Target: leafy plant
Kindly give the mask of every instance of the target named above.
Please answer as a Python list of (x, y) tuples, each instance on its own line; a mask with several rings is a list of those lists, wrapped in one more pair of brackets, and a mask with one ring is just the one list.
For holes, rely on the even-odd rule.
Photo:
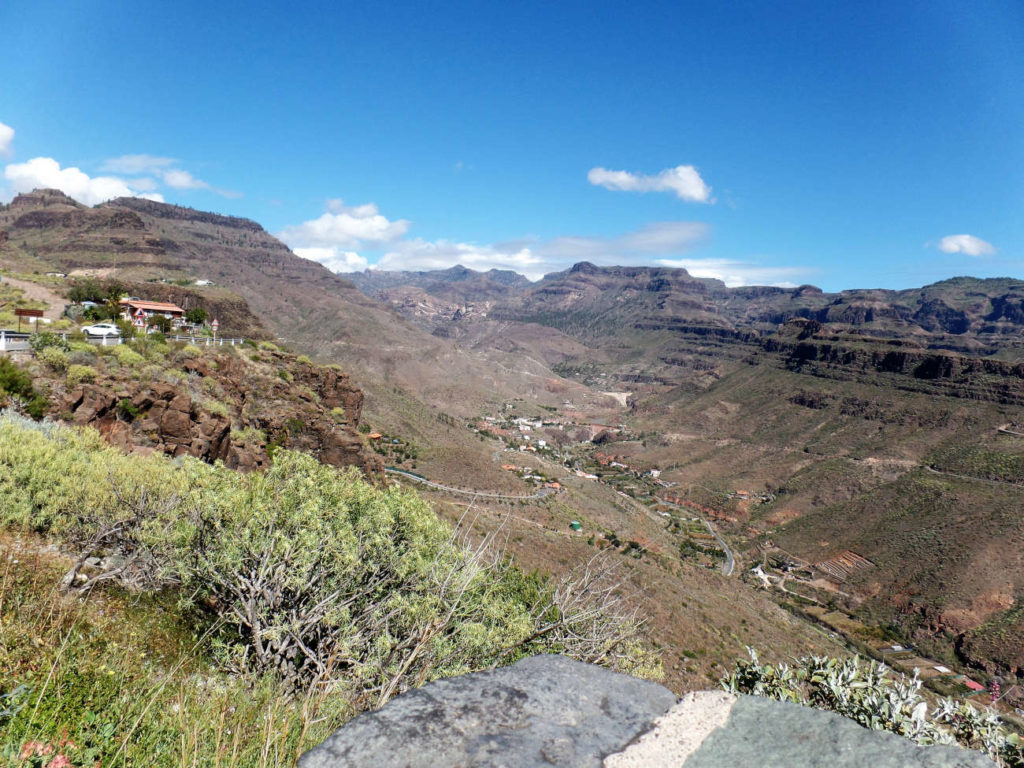
[(117, 405), (117, 411), (119, 416), (125, 420), (130, 422), (137, 418), (140, 413), (140, 409), (128, 398), (122, 398)]
[(170, 332), (172, 328), (172, 323), (171, 319), (163, 315), (155, 315), (148, 319), (148, 325), (153, 328), (157, 329), (162, 335)]
[(197, 307), (186, 311), (184, 317), (187, 323), (194, 325), (201, 325), (206, 322), (209, 316), (207, 310)]
[(49, 346), (39, 350), (36, 355), (38, 360), (50, 369), (58, 373), (63, 372), (68, 368), (69, 362), (68, 354), (61, 348), (53, 346)]
[(47, 331), (32, 334), (29, 338), (29, 344), (32, 350), (38, 354), (44, 349), (53, 348), (66, 352), (70, 350), (70, 344), (63, 336)]
[(111, 353), (121, 365), (128, 367), (135, 367), (143, 364), (146, 360), (143, 356), (126, 344), (122, 344), (112, 348)]
[(92, 382), (95, 378), (97, 374), (96, 369), (87, 365), (73, 364), (68, 367), (66, 377), (66, 381), (68, 385), (74, 386), (78, 384)]
[(28, 415), (35, 419), (41, 419), (45, 412), (48, 404), (45, 396), (35, 390), (31, 376), (24, 370), (4, 356), (0, 361), (0, 394), (8, 397), (0, 397), (0, 405), (7, 408), (12, 404), (12, 400), (23, 408)]
[(932, 709), (920, 693), (922, 683), (915, 672), (913, 676), (893, 674), (889, 668), (874, 661), (866, 662), (859, 658), (841, 659), (813, 656), (799, 659), (794, 666), (762, 664), (755, 650), (748, 647), (750, 659), (738, 661), (733, 672), (722, 680), (722, 687), (729, 692), (755, 695), (807, 705), (841, 714), (872, 730), (886, 730), (906, 737), (920, 744), (955, 744), (980, 750), (1006, 768), (1024, 768), (1024, 753), (1015, 734), (1007, 733), (994, 715), (983, 713), (966, 703), (945, 699)]
[(552, 651), (646, 675), (656, 675), (661, 668), (639, 638), (640, 622), (611, 566), (596, 560), (558, 585), (523, 575), (492, 547), (493, 535), (474, 546), (457, 530), (450, 529), (416, 494), (393, 487), (381, 489), (361, 481), (354, 469), (341, 472), (302, 453), (279, 449), (268, 472), (243, 474), (190, 459), (174, 463), (160, 456), (128, 457), (105, 445), (97, 433), (44, 424), (34, 427), (14, 417), (0, 418), (0, 523), (57, 535), (77, 557), (63, 580), (67, 589), (82, 591), (109, 580), (142, 590), (181, 586), (180, 595), (208, 620), (211, 651), (221, 666), (240, 673), (278, 676), (293, 691), (329, 681), (356, 691), (359, 706), (378, 706), (398, 692), (433, 679), (510, 662), (525, 654)]

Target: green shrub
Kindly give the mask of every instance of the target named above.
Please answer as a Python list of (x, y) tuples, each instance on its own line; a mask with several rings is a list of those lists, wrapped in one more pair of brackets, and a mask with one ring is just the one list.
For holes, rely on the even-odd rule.
[(69, 364), (68, 354), (64, 350), (54, 346), (49, 346), (41, 349), (36, 353), (37, 359), (47, 367), (56, 372), (64, 372), (67, 368)]
[(154, 333), (154, 334), (141, 335), (132, 340), (130, 346), (131, 348), (149, 360), (159, 362), (163, 360), (170, 351), (170, 348), (161, 334)]
[(297, 357), (297, 362), (304, 364), (311, 364), (312, 362), (309, 356), (304, 354), (302, 354)]
[(268, 341), (259, 341), (258, 344), (258, 349), (266, 351), (278, 351), (279, 347), (273, 343)]
[(347, 414), (345, 408), (340, 406), (332, 408), (330, 412), (334, 419), (339, 422), (343, 422), (347, 421)]
[(130, 321), (121, 318), (114, 320), (120, 332), (121, 338), (124, 340), (130, 340), (136, 336), (137, 330), (133, 323)]
[(262, 445), (267, 441), (266, 433), (262, 430), (255, 427), (250, 426), (240, 429), (232, 429), (230, 434), (232, 440), (248, 445)]
[(72, 354), (77, 353), (87, 354), (94, 357), (96, 356), (96, 351), (95, 346), (86, 341), (74, 340), (69, 343), (69, 350)]
[(5, 357), (0, 357), (0, 394), (6, 397), (0, 397), (0, 407), (10, 407), (13, 403), (23, 408), (28, 415), (35, 419), (41, 419), (45, 412), (48, 404), (45, 396), (35, 390), (31, 377), (27, 372)]
[(125, 420), (131, 422), (139, 416), (141, 410), (128, 398), (122, 398), (117, 405), (117, 411), (119, 416)]
[(166, 316), (160, 315), (156, 315), (148, 319), (148, 323), (150, 327), (154, 328), (162, 335), (170, 332), (172, 327), (172, 320)]
[(893, 675), (890, 669), (873, 661), (865, 663), (858, 657), (843, 659), (820, 657), (802, 657), (794, 666), (761, 664), (755, 649), (747, 648), (751, 659), (738, 661), (734, 671), (722, 680), (722, 687), (733, 693), (749, 694), (798, 703), (838, 713), (870, 729), (891, 731), (921, 744), (958, 744), (982, 751), (1001, 765), (1011, 768), (1024, 768), (1024, 754), (1016, 737), (1003, 730), (996, 716), (982, 713), (969, 704), (943, 699), (933, 709), (920, 694), (921, 682), (917, 676)]
[(129, 346), (125, 344), (114, 346), (111, 353), (121, 365), (129, 367), (134, 367), (142, 365), (145, 361), (145, 358)]
[[(608, 591), (616, 586), (578, 575), (564, 584), (551, 584), (523, 573), (455, 534), (416, 494), (395, 487), (379, 488), (360, 480), (355, 470), (339, 471), (305, 454), (280, 449), (268, 472), (243, 474), (188, 458), (175, 463), (157, 455), (127, 457), (103, 443), (99, 434), (0, 416), (0, 523), (59, 536), (77, 557), (64, 582), (83, 589), (112, 578), (140, 590), (174, 586), (208, 619), (212, 654), (227, 668), (256, 674), (277, 673), (292, 687), (330, 680), (357, 692), (362, 706), (376, 706), (409, 687), (442, 677), (513, 661), (524, 655), (553, 650), (650, 676), (659, 673), (657, 661), (640, 642), (634, 613), (628, 604), (616, 611)], [(86, 573), (82, 564), (99, 552), (118, 552), (117, 562)], [(586, 574), (608, 574), (590, 563)]]
[(202, 353), (202, 348), (190, 343), (183, 346), (178, 352), (178, 354), (182, 359), (199, 357)]
[(67, 352), (70, 347), (69, 342), (60, 335), (47, 331), (32, 334), (29, 338), (29, 343), (32, 350), (38, 353), (44, 349), (53, 348)]
[(224, 403), (214, 399), (207, 399), (202, 401), (201, 406), (214, 415), (227, 418), (229, 417), (229, 407)]
[(74, 386), (78, 384), (92, 382), (95, 378), (98, 372), (93, 367), (86, 365), (73, 364), (68, 367), (66, 377), (66, 381), (68, 385)]

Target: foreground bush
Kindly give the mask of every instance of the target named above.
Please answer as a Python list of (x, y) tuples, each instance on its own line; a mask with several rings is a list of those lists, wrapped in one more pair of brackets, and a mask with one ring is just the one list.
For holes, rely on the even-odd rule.
[(658, 661), (640, 642), (637, 614), (623, 603), (613, 571), (595, 562), (557, 585), (519, 571), (490, 550), (488, 540), (475, 547), (446, 525), (412, 492), (368, 485), (352, 470), (343, 473), (304, 454), (280, 450), (267, 473), (242, 474), (189, 459), (174, 461), (158, 456), (126, 456), (104, 444), (98, 433), (0, 416), (0, 523), (10, 530), (31, 531), (57, 538), (74, 557), (60, 580), (65, 592), (88, 596), (99, 584), (112, 584), (155, 595), (171, 596), (189, 616), (199, 651), (208, 662), (243, 679), (274, 680), (279, 693), (315, 692), (341, 698), (357, 710), (379, 706), (393, 695), (433, 679), (512, 662), (525, 655), (551, 651), (641, 674), (657, 675)]
[(891, 731), (921, 744), (957, 744), (982, 751), (1006, 768), (1024, 768), (1024, 755), (1016, 734), (1008, 734), (994, 715), (983, 713), (968, 704), (945, 699), (932, 709), (920, 693), (922, 683), (916, 676), (892, 675), (888, 668), (873, 661), (864, 663), (860, 658), (838, 659), (823, 657), (806, 657), (797, 661), (795, 666), (761, 664), (755, 651), (749, 647), (750, 660), (738, 661), (735, 670), (721, 682), (727, 691), (794, 702), (834, 712), (852, 719), (869, 729)]
[(13, 406), (22, 410), (34, 419), (42, 419), (48, 404), (45, 396), (35, 390), (29, 373), (6, 357), (0, 357), (0, 408), (9, 408)]

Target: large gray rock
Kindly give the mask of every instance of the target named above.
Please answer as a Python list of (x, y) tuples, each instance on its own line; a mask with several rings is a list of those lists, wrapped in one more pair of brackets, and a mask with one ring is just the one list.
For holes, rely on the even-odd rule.
[(346, 768), (354, 765), (375, 768), (527, 768), (534, 766), (568, 766), (616, 768), (865, 768), (993, 768), (994, 764), (980, 753), (947, 746), (922, 747), (894, 734), (869, 730), (839, 715), (789, 703), (716, 691), (690, 693), (677, 703), (673, 694), (662, 686), (556, 656), (537, 656), (503, 669), (436, 682), (394, 699), (381, 710), (357, 717), (299, 760), (298, 768)]
[(687, 768), (732, 768), (736, 766), (755, 766), (764, 768), (994, 768), (994, 763), (978, 752), (950, 746), (921, 746), (892, 733), (869, 730), (839, 715), (794, 704), (743, 695), (736, 700), (724, 725), (711, 733), (702, 744), (683, 764)]
[(341, 768), (351, 766), (382, 768), (528, 767), (535, 766), (601, 766), (603, 757), (619, 750), (651, 727), (652, 722), (675, 704), (675, 695), (659, 685), (553, 655), (532, 657), (505, 668), (438, 681), (398, 697), (378, 711), (357, 717), (299, 760), (299, 768)]

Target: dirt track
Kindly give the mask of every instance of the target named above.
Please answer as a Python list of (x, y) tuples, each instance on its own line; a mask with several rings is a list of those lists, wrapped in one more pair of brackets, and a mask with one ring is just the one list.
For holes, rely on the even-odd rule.
[(5, 274), (2, 278), (3, 282), (20, 289), (24, 292), (24, 298), (28, 300), (47, 302), (48, 306), (44, 311), (44, 317), (56, 320), (61, 317), (68, 302), (51, 289), (32, 282), (9, 277)]

